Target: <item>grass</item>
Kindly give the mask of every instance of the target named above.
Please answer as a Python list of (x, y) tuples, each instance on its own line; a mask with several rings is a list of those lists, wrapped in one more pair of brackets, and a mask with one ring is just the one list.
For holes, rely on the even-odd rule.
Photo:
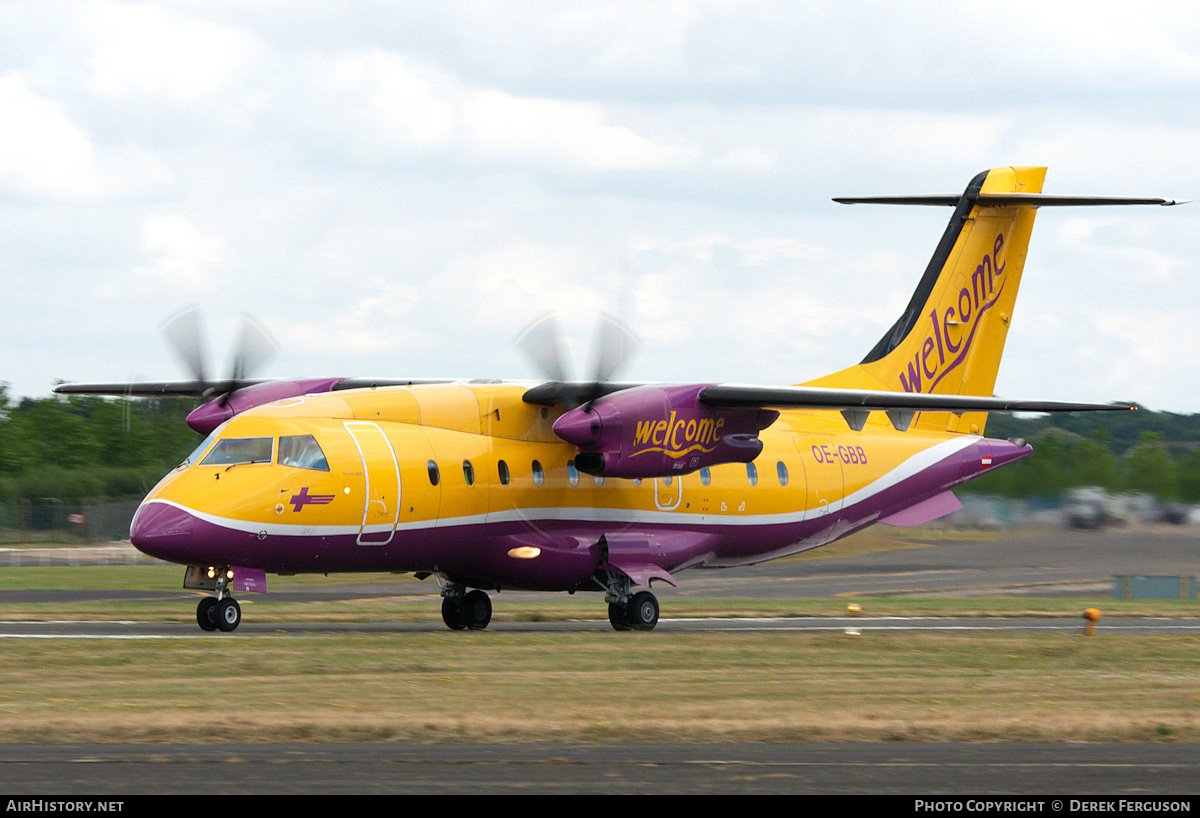
[(435, 631), (422, 633), (166, 640), (147, 642), (76, 640), (9, 640), (0, 659), (0, 741), (307, 741), (825, 741), (868, 740), (971, 741), (1200, 741), (1200, 701), (1195, 684), (1200, 665), (1200, 641), (1194, 638), (984, 634), (971, 636), (898, 633), (862, 636), (822, 633), (567, 634)]

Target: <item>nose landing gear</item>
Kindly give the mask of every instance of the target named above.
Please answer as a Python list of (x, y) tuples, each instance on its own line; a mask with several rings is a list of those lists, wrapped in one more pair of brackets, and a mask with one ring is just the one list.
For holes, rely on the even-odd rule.
[(197, 607), (196, 618), (200, 628), (206, 631), (214, 631), (231, 632), (239, 626), (241, 619), (240, 605), (228, 593), (227, 587), (230, 580), (230, 572), (226, 567), (215, 572), (217, 597), (202, 598)]

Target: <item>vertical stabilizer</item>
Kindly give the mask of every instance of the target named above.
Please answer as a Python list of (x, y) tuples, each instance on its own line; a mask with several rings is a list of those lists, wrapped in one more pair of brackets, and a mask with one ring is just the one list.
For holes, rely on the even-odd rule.
[[(910, 197), (898, 202), (920, 204), (954, 204), (955, 212), (913, 296), (901, 316), (859, 365), (814, 382), (810, 385), (946, 394), (988, 396), (992, 394), (1021, 278), (1036, 207), (1001, 199), (986, 202), (988, 194), (1039, 194), (1047, 169), (1006, 167), (980, 173), (957, 201), (943, 197)], [(914, 425), (924, 428), (981, 433), (987, 416), (981, 413), (954, 414), (929, 412), (918, 415)]]

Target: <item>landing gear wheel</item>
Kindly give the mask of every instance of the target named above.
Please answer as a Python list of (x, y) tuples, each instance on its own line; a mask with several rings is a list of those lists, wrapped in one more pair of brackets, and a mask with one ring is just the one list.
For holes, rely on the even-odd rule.
[(216, 631), (218, 626), (216, 609), (218, 601), (213, 597), (204, 597), (200, 601), (197, 607), (197, 622), (200, 628), (205, 631)]
[(609, 620), (614, 630), (621, 631), (626, 631), (631, 629), (631, 625), (628, 617), (628, 605), (623, 605), (619, 603), (609, 603)]
[(454, 630), (461, 630), (467, 627), (463, 607), (460, 600), (456, 600), (450, 597), (444, 597), (442, 604), (442, 616), (445, 623), (448, 627)]
[(240, 605), (231, 597), (225, 597), (217, 602), (215, 606), (216, 625), (223, 632), (231, 632), (237, 628), (241, 620), (241, 612)]
[(461, 618), (469, 629), (476, 630), (485, 629), (490, 622), (492, 614), (492, 607), (489, 596), (482, 590), (473, 590), (464, 596), (461, 603)]
[(655, 596), (650, 591), (643, 591), (634, 595), (630, 600), (627, 611), (629, 626), (636, 630), (647, 631), (651, 630), (656, 626), (659, 616), (659, 605)]

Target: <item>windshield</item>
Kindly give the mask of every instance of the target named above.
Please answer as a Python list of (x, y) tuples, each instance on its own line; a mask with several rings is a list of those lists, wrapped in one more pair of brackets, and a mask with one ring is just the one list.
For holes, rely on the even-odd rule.
[(206, 457), (201, 461), (200, 465), (226, 465), (250, 463), (271, 463), (273, 448), (273, 438), (264, 437), (262, 438), (229, 438), (218, 440)]

